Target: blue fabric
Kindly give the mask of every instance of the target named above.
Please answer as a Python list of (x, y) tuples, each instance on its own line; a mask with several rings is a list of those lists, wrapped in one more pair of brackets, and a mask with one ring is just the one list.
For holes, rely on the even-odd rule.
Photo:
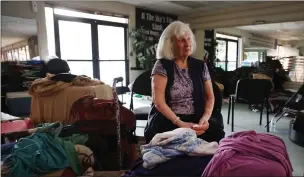
[(145, 176), (175, 176), (186, 177), (184, 176), (190, 177), (201, 176), (204, 170), (208, 164), (211, 160), (213, 156), (205, 156), (201, 157), (197, 156), (187, 156), (183, 155), (185, 156), (180, 156), (171, 160), (168, 161), (152, 169), (147, 169), (143, 167), (143, 161), (141, 158), (137, 159), (137, 160), (132, 168), (124, 174), (123, 173), (122, 177), (133, 177), (138, 176), (136, 177)]
[(216, 151), (219, 143), (213, 142), (209, 143), (197, 137), (196, 132), (189, 128), (179, 128), (172, 131), (156, 134), (149, 144), (143, 145), (141, 147), (141, 152), (143, 155), (143, 159), (144, 161), (143, 166), (147, 168), (153, 168), (161, 163), (165, 162), (173, 158), (186, 154), (186, 155), (199, 156), (213, 155)]
[(8, 155), (10, 155), (12, 151), (14, 146), (16, 143), (14, 142), (12, 143), (10, 143), (1, 145), (1, 160), (5, 159)]

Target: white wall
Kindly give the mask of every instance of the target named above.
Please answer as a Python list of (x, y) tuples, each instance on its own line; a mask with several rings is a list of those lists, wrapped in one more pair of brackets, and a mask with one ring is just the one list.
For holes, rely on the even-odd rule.
[(198, 59), (204, 59), (204, 39), (205, 35), (204, 30), (195, 30), (194, 33), (196, 41), (197, 47), (195, 52), (192, 56)]

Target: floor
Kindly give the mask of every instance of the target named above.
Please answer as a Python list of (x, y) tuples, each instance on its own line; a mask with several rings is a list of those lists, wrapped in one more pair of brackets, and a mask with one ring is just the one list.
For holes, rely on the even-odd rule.
[[(287, 149), (293, 168), (293, 176), (304, 176), (304, 148), (295, 144), (289, 140), (288, 136), (289, 124), (291, 118), (284, 117), (280, 121), (276, 123), (275, 130), (270, 132), (272, 134), (278, 136), (283, 139), (286, 145)], [(259, 118), (260, 112), (253, 112), (249, 110), (247, 105), (243, 104), (235, 104), (235, 123), (234, 130), (235, 132), (247, 130), (255, 130), (256, 132), (265, 133), (267, 129), (262, 126), (266, 124), (266, 114), (264, 114), (263, 119), (263, 125), (259, 126)], [(231, 124), (227, 126), (228, 104), (223, 103), (222, 114), (224, 119), (225, 127), (225, 131), (227, 136), (231, 134)], [(134, 107), (148, 106), (151, 100), (143, 99), (136, 99), (134, 102)], [(143, 127), (146, 125), (146, 121), (138, 121), (137, 124), (139, 126), (136, 131), (137, 136), (143, 136), (143, 128), (140, 128), (141, 126)], [(126, 98), (124, 96), (124, 100), (130, 100), (127, 95)], [(273, 117), (270, 115), (270, 119)]]

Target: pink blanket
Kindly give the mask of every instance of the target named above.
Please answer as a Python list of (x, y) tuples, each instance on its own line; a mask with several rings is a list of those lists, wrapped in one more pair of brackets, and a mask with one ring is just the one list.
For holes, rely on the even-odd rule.
[(227, 137), (220, 141), (220, 145), (213, 158), (206, 168), (202, 176), (292, 176), (292, 168), (286, 148), (284, 142), (278, 137), (268, 134), (257, 133), (254, 131), (242, 131), (244, 132), (239, 132)]

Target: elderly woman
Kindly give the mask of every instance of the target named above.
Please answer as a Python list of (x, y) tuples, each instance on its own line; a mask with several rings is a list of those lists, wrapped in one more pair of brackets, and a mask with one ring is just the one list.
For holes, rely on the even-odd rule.
[(225, 136), (224, 135), (223, 129), (216, 120), (211, 118), (214, 105), (214, 97), (212, 85), (207, 67), (204, 61), (196, 59), (190, 56), (195, 51), (196, 47), (195, 37), (188, 24), (185, 24), (179, 21), (175, 21), (168, 26), (161, 35), (158, 45), (156, 54), (157, 60), (152, 71), (152, 87), (153, 105), (149, 115), (148, 122), (145, 131), (145, 137), (147, 144), (153, 138), (155, 134), (173, 130), (180, 127), (191, 128), (196, 131), (197, 136), (207, 141), (218, 141)]

